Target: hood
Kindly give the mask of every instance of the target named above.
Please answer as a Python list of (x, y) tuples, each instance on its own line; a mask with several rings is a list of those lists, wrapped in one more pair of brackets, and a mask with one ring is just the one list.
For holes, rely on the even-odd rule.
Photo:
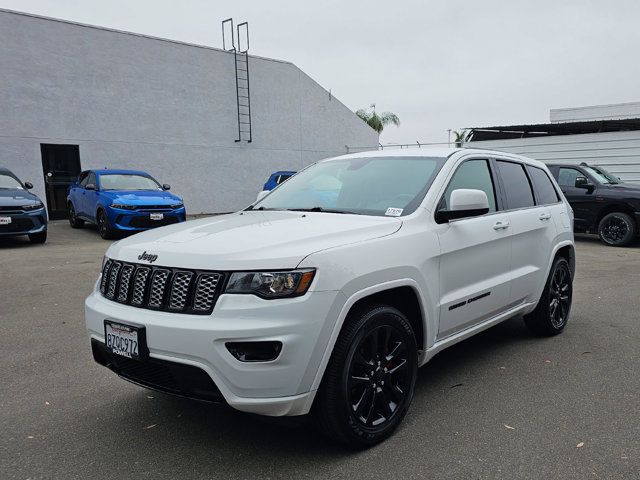
[(113, 203), (118, 203), (140, 205), (169, 205), (177, 203), (182, 203), (182, 198), (167, 191), (153, 191), (135, 190), (133, 191), (101, 191), (105, 196), (112, 200)]
[(35, 195), (31, 193), (26, 190), (16, 189), (0, 189), (0, 206), (19, 206), (32, 204), (40, 202), (39, 198)]
[(106, 253), (109, 257), (141, 264), (139, 257), (145, 252), (150, 255), (157, 255), (154, 265), (196, 269), (229, 270), (283, 269), (294, 268), (308, 255), (318, 251), (389, 235), (397, 231), (403, 223), (397, 218), (311, 212), (307, 213), (282, 211), (247, 211), (186, 222), (144, 232), (114, 243)]
[(610, 185), (606, 185), (606, 187), (615, 191), (620, 191), (632, 193), (639, 193), (640, 195), (640, 185), (630, 184), (632, 183), (625, 183), (624, 182)]

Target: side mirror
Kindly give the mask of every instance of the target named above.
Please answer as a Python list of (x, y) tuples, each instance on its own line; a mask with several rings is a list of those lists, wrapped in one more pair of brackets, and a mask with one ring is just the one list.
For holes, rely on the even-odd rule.
[(586, 177), (580, 176), (576, 177), (574, 186), (576, 187), (574, 188), (582, 188), (587, 189), (591, 188), (591, 185)]
[(96, 190), (96, 185), (92, 183), (87, 183), (85, 187), (86, 190)]
[(261, 200), (262, 199), (268, 194), (270, 193), (270, 191), (264, 190), (260, 192), (259, 191), (256, 202)]
[(171, 188), (169, 184), (163, 184), (162, 186), (163, 190), (167, 190), (167, 191), (171, 189), (169, 188)]
[(32, 183), (28, 182), (24, 182), (24, 187), (29, 190), (29, 189), (33, 189), (34, 187)]
[(488, 198), (485, 192), (481, 190), (471, 189), (456, 189), (451, 193), (448, 210), (439, 210), (436, 215), (436, 221), (439, 223), (445, 223), (451, 220), (455, 219), (471, 217), (483, 215), (489, 212), (489, 205)]

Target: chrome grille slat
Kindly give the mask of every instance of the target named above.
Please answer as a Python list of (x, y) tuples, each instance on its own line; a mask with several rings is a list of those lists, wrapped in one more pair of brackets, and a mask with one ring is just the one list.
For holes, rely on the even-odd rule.
[(138, 267), (135, 275), (134, 286), (131, 303), (136, 306), (142, 306), (143, 304), (146, 287), (147, 279), (151, 270), (149, 267)]
[(120, 279), (119, 289), (117, 299), (120, 302), (126, 302), (129, 296), (131, 277), (134, 270), (134, 265), (127, 264), (122, 267), (122, 271)]
[(122, 263), (114, 261), (109, 272), (108, 279), (108, 285), (106, 288), (106, 297), (112, 299), (115, 294), (118, 277)]
[(149, 293), (148, 306), (153, 308), (157, 308), (163, 305), (165, 294), (165, 289), (170, 272), (169, 270), (161, 269), (156, 269), (152, 276), (150, 291)]
[(169, 308), (172, 310), (183, 310), (187, 304), (189, 287), (194, 274), (191, 272), (184, 272), (180, 271), (175, 273), (173, 279), (169, 303)]
[(212, 308), (217, 286), (221, 274), (213, 273), (208, 273), (199, 275), (197, 282), (193, 306), (194, 311), (207, 311)]
[(116, 261), (111, 259), (107, 259), (103, 268), (100, 284), (100, 292), (105, 298), (124, 304), (139, 308), (197, 315), (206, 315), (211, 313), (220, 294), (225, 274), (221, 272), (201, 271)]

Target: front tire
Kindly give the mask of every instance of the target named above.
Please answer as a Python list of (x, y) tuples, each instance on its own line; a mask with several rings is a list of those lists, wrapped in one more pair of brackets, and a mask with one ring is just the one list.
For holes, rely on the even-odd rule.
[(106, 240), (115, 238), (115, 230), (111, 226), (108, 218), (106, 214), (103, 210), (98, 210), (96, 217), (96, 220), (100, 237)]
[(69, 221), (71, 228), (78, 229), (83, 227), (85, 222), (84, 221), (84, 220), (78, 218), (74, 207), (71, 201), (68, 204), (68, 213)]
[(38, 244), (43, 244), (46, 242), (47, 236), (47, 232), (45, 229), (45, 231), (28, 235), (28, 237), (31, 243)]
[(568, 321), (570, 313), (572, 301), (572, 281), (571, 270), (569, 264), (565, 258), (557, 257), (554, 262), (541, 297), (535, 310), (524, 317), (525, 324), (532, 333), (542, 336), (552, 336), (561, 333), (564, 329)]
[(628, 245), (634, 238), (636, 231), (636, 224), (629, 214), (618, 212), (612, 212), (603, 217), (598, 226), (598, 233), (601, 241), (607, 245), (612, 246), (619, 247)]
[(376, 444), (391, 436), (402, 421), (412, 401), (417, 374), (417, 349), (415, 335), (407, 318), (397, 309), (384, 305), (362, 307), (349, 316), (337, 340), (314, 404), (312, 414), (318, 429), (332, 439), (359, 448), (365, 448)]

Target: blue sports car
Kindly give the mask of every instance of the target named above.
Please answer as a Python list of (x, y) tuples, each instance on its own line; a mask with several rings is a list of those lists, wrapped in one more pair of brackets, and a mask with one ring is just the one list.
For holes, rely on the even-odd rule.
[(28, 182), (23, 183), (8, 169), (0, 167), (0, 236), (8, 236), (27, 235), (32, 243), (45, 243), (47, 236), (47, 213), (43, 204), (37, 196), (27, 191), (34, 186)]
[(130, 170), (103, 169), (83, 171), (69, 188), (67, 199), (69, 221), (72, 228), (81, 228), (87, 220), (96, 224), (102, 238), (107, 239), (114, 238), (118, 232), (136, 232), (156, 227), (185, 221), (186, 211), (181, 198), (169, 192), (170, 186), (166, 184), (160, 185), (155, 179), (145, 172)]

